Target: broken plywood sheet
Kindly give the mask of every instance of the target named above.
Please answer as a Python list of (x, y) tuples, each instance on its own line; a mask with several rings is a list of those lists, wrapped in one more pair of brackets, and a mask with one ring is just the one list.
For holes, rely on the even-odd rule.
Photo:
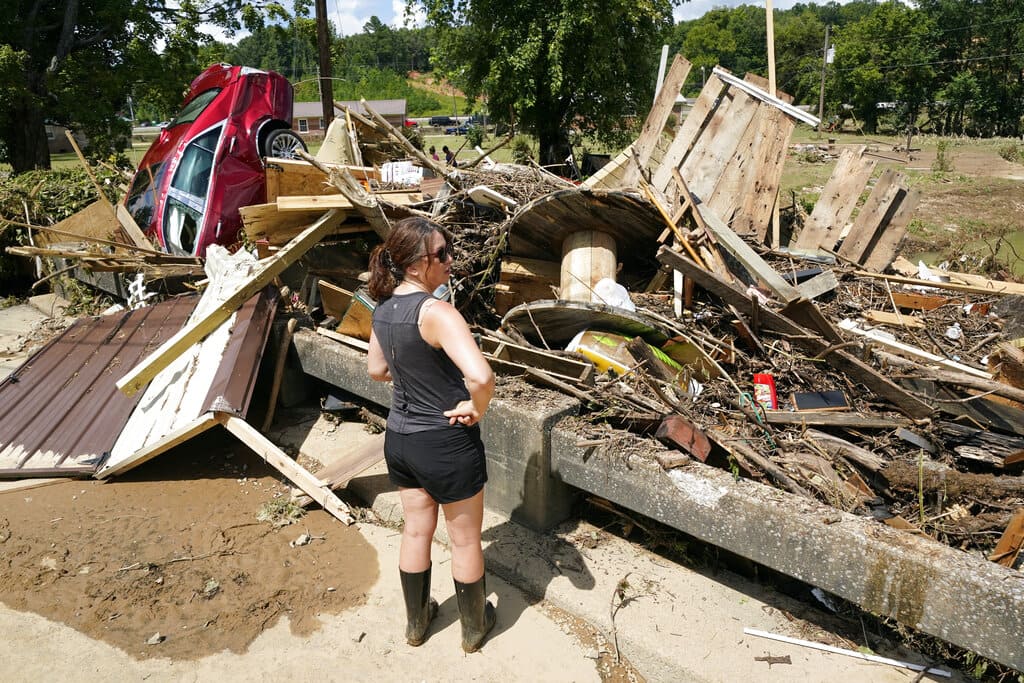
[(90, 204), (81, 210), (52, 226), (54, 231), (51, 235), (46, 231), (37, 231), (32, 234), (33, 246), (46, 247), (59, 243), (68, 241), (70, 236), (79, 236), (83, 238), (95, 238), (123, 242), (131, 245), (126, 235), (122, 234), (121, 225), (111, 211), (109, 205), (102, 202), (97, 201)]
[[(180, 433), (192, 435), (194, 426), (208, 411), (215, 410), (245, 416), (276, 305), (276, 290), (269, 286), (232, 314), (200, 343), (193, 345), (154, 377), (121, 432), (106, 463), (96, 476), (103, 478), (138, 465), (162, 451), (154, 449), (154, 445), (166, 445), (168, 435)], [(189, 324), (204, 317), (221, 305), (226, 296), (251, 277), (259, 264), (249, 252), (241, 249), (233, 255), (215, 244), (207, 251), (206, 268), (210, 283), (189, 317)]]

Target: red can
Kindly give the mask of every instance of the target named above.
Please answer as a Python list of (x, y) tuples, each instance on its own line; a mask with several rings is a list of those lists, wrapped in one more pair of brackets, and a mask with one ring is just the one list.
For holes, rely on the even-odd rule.
[(766, 410), (774, 410), (778, 409), (778, 403), (775, 383), (772, 375), (765, 373), (758, 373), (753, 376), (755, 401)]

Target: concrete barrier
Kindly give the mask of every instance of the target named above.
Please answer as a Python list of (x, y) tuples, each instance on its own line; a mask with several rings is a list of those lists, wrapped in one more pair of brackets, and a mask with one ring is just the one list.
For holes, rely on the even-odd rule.
[[(546, 399), (533, 405), (521, 400), (496, 399), (483, 424), (490, 479), (486, 501), (489, 508), (534, 529), (545, 529), (568, 517), (575, 489), (593, 493), (683, 532), (835, 594), (866, 609), (1019, 670), (1024, 670), (1024, 577), (1021, 573), (927, 539), (746, 479), (735, 479), (727, 472), (697, 462), (666, 473), (653, 459), (655, 452), (667, 449), (655, 443), (642, 453), (631, 452), (615, 440), (593, 448), (577, 448), (578, 437), (566, 418), (578, 412), (577, 401), (537, 388)], [(301, 329), (292, 338), (304, 372), (375, 403), (390, 405), (390, 386), (371, 381), (365, 371), (365, 354)]]
[(698, 463), (666, 472), (650, 457), (621, 452), (611, 445), (582, 450), (574, 445), (578, 437), (561, 424), (552, 429), (552, 470), (564, 481), (703, 540), (835, 594), (871, 612), (893, 618), (903, 624), (968, 649), (1018, 670), (1024, 670), (1024, 577), (1021, 573), (925, 538), (891, 528), (874, 521), (746, 479), (734, 479), (728, 472)]

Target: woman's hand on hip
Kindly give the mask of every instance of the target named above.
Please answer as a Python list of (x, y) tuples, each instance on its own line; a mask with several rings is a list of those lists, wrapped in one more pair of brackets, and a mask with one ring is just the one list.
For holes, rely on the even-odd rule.
[(460, 424), (464, 426), (471, 426), (477, 424), (482, 416), (476, 408), (471, 400), (462, 400), (452, 410), (444, 411), (443, 415), (449, 418), (449, 425)]

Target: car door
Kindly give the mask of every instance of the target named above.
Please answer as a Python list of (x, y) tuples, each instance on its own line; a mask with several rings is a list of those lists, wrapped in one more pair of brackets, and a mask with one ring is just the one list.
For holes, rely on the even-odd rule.
[(178, 163), (168, 189), (163, 215), (164, 244), (171, 253), (181, 255), (194, 255), (201, 243), (204, 247), (209, 240), (203, 238), (206, 214), (209, 207), (209, 198), (214, 176), (214, 165), (224, 126), (222, 122), (202, 133), (187, 144)]

